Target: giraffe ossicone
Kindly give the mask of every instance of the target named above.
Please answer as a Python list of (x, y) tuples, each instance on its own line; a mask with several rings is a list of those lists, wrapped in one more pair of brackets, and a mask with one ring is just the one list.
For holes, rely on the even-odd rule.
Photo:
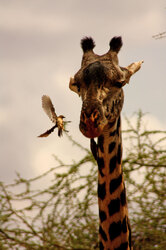
[[(120, 249), (127, 250), (132, 249), (131, 244), (131, 233), (129, 221), (125, 187), (121, 165), (122, 159), (121, 123), (120, 116), (124, 99), (123, 86), (130, 81), (130, 77), (139, 70), (143, 61), (133, 63), (126, 67), (119, 66), (118, 58), (118, 54), (122, 46), (122, 37), (113, 37), (109, 44), (110, 47), (107, 53), (103, 55), (98, 55), (93, 52), (95, 44), (92, 38), (86, 37), (80, 41), (83, 52), (81, 67), (72, 79), (70, 78), (69, 88), (78, 94), (82, 99), (82, 106), (80, 118), (80, 130), (84, 136), (90, 138), (91, 144), (91, 150), (98, 165), (98, 192), (99, 214), (99, 242), (100, 250), (105, 249), (116, 250)], [(97, 144), (94, 139), (94, 138), (97, 138)]]

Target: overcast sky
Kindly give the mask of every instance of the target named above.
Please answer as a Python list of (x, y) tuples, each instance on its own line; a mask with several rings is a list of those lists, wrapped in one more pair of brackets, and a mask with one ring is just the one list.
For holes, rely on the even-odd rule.
[(88, 146), (89, 142), (79, 131), (78, 127), (81, 105), (81, 101), (75, 93), (70, 91), (68, 87), (69, 79), (80, 67), (82, 52), (80, 48), (80, 39), (85, 36), (92, 36), (96, 44), (95, 51), (98, 55), (108, 51), (110, 38), (121, 35), (123, 39), (123, 46), (119, 54), (120, 66), (126, 66), (135, 61), (144, 60), (143, 68), (132, 77), (129, 85), (125, 86), (125, 101), (123, 113), (129, 116), (139, 109), (150, 113), (149, 124), (157, 129), (166, 129), (166, 58), (166, 39), (156, 40), (151, 36), (166, 30), (166, 2), (162, 0), (141, 0), (137, 1), (129, 0), (88, 0), (0, 0), (0, 153), (1, 181), (11, 181), (15, 176), (16, 171), (27, 177), (31, 177), (49, 169), (56, 164), (51, 154), (55, 154), (64, 159), (66, 163), (74, 159), (77, 152), (76, 148), (71, 146), (66, 137), (58, 138), (57, 133), (52, 134), (47, 138), (37, 138), (38, 135), (51, 127), (51, 123), (43, 111), (41, 105), (41, 97), (44, 93), (50, 96), (55, 106), (57, 113), (65, 115), (67, 119), (73, 121), (69, 126), (70, 133), (75, 139)]

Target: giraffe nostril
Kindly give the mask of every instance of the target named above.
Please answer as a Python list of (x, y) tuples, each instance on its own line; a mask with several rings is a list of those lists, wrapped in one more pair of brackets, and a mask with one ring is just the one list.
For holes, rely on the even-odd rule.
[(82, 111), (81, 114), (81, 120), (84, 122), (86, 122), (87, 117), (86, 116), (86, 115), (84, 111)]
[(99, 113), (96, 109), (91, 115), (91, 118), (92, 122), (98, 121), (97, 120), (99, 117)]

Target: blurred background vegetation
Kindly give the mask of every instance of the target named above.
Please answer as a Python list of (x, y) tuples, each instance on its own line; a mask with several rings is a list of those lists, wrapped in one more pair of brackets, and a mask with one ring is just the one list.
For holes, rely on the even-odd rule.
[[(55, 167), (49, 170), (41, 175), (31, 179), (26, 179), (18, 174), (12, 184), (0, 183), (0, 250), (13, 249), (43, 249), (41, 250), (64, 249), (98, 249), (98, 217), (97, 194), (97, 165), (89, 149), (85, 148), (69, 136), (68, 137), (73, 146), (77, 147), (84, 152), (84, 156), (79, 161), (75, 161), (71, 164), (67, 165), (63, 163), (63, 159), (59, 159), (55, 155)], [(148, 131), (144, 125), (144, 116), (140, 110), (136, 116), (136, 122), (134, 125), (126, 118), (128, 129), (123, 132), (123, 168), (126, 185), (128, 201), (130, 220), (132, 231), (134, 250), (141, 249), (145, 250), (158, 249), (162, 250), (166, 249), (166, 230), (165, 195), (166, 187), (165, 183), (166, 163), (166, 131)]]

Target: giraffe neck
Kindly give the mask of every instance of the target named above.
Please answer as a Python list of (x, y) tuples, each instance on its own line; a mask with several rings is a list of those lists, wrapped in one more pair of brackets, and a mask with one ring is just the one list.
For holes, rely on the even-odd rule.
[(107, 129), (103, 133), (98, 139), (98, 143), (96, 146), (96, 151), (94, 151), (94, 147), (91, 145), (92, 152), (97, 160), (98, 166), (98, 192), (99, 214), (100, 221), (99, 230), (99, 238), (100, 250), (104, 249), (108, 250), (127, 250), (131, 249), (131, 235), (129, 222), (125, 188), (121, 164), (122, 158), (122, 151), (121, 130), (120, 117), (113, 123), (108, 125)]

